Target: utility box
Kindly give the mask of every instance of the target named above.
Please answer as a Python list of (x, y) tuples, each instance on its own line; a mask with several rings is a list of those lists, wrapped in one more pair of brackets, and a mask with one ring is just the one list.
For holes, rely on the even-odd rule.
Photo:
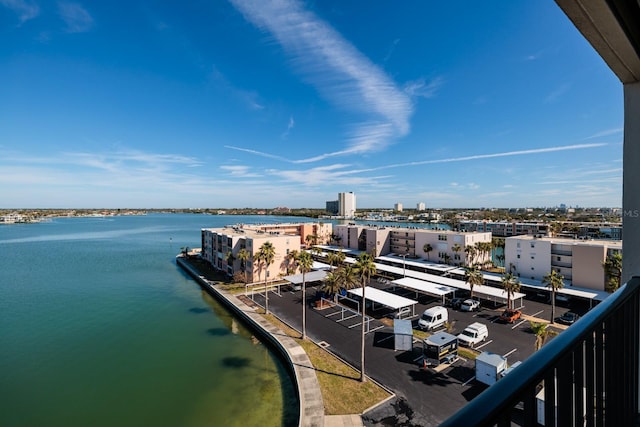
[(412, 324), (411, 320), (394, 319), (394, 337), (395, 343), (394, 350), (413, 350), (413, 331)]
[(458, 351), (458, 340), (457, 336), (444, 332), (438, 332), (425, 339), (423, 342), (423, 353), (425, 365), (438, 366), (442, 363), (451, 363), (457, 359)]
[(507, 369), (507, 359), (500, 355), (489, 352), (483, 352), (475, 359), (476, 380), (485, 384), (491, 385), (497, 382), (501, 377), (502, 372)]

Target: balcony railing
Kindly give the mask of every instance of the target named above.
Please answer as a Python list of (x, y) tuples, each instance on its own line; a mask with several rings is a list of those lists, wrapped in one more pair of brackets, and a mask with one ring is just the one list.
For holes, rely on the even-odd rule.
[[(461, 426), (539, 426), (538, 405), (543, 406), (544, 426), (637, 426), (639, 390), (640, 277), (634, 277), (625, 285), (589, 312), (577, 322), (554, 338), (540, 350), (506, 376), (490, 387), (442, 424), (446, 427)], [(535, 398), (540, 392), (545, 396), (543, 401)]]

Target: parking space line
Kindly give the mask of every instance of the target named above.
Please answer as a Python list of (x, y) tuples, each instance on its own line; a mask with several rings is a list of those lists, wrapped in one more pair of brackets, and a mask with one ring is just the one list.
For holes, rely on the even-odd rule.
[(512, 330), (518, 327), (524, 323), (528, 321), (526, 320), (527, 319), (523, 320), (520, 322), (516, 324), (511, 328)]
[(485, 346), (493, 342), (493, 340), (488, 340), (490, 341), (487, 341), (481, 345), (473, 348), (477, 349), (476, 350), (480, 349)]
[(468, 385), (471, 381), (475, 380), (475, 376), (472, 377), (468, 380), (463, 383), (462, 386), (464, 386)]
[(544, 310), (540, 310), (540, 311), (529, 316), (534, 317), (535, 317), (540, 314), (544, 312)]
[(507, 353), (503, 355), (503, 357), (507, 357), (516, 351), (517, 351), (517, 348), (515, 348), (513, 349)]
[(394, 338), (394, 335), (390, 335), (390, 336), (384, 338), (379, 340), (380, 341), (377, 341), (378, 344), (383, 342), (389, 339)]

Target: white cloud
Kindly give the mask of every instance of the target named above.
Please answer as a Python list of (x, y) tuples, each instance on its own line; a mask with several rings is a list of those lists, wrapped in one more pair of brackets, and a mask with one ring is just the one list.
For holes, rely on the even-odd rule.
[(600, 132), (598, 132), (588, 137), (584, 138), (585, 140), (587, 139), (600, 138), (598, 137), (608, 136), (616, 134), (621, 134), (625, 128), (621, 127), (617, 127), (619, 128), (614, 128), (605, 130)]
[(309, 11), (303, 9), (302, 3), (292, 0), (271, 1), (267, 2), (256, 0), (231, 0), (233, 5), (255, 26), (270, 33), (279, 44), (290, 54), (295, 68), (324, 96), (338, 107), (355, 114), (363, 114), (367, 119), (354, 125), (346, 149), (299, 161), (304, 162), (316, 161), (329, 157), (351, 153), (363, 153), (384, 149), (395, 139), (408, 134), (410, 129), (409, 119), (413, 112), (413, 106), (409, 97), (399, 89), (387, 75), (330, 26)]
[(238, 100), (252, 110), (264, 110), (265, 106), (260, 101), (260, 97), (258, 93), (254, 91), (242, 89), (234, 86), (229, 81), (219, 69), (214, 65), (211, 69), (209, 76), (210, 81), (215, 82), (231, 94), (231, 96)]
[(253, 170), (255, 169), (248, 166), (242, 165), (226, 165), (228, 166), (222, 165), (224, 166), (220, 166), (221, 169), (229, 173), (233, 177), (241, 177), (245, 178), (250, 177), (259, 177), (260, 175)]
[(437, 77), (428, 82), (423, 78), (405, 83), (404, 87), (404, 91), (410, 96), (414, 97), (433, 98), (438, 90), (442, 87), (444, 83), (444, 79), (441, 77)]
[(282, 133), (282, 137), (286, 139), (288, 136), (290, 132), (294, 127), (295, 126), (295, 122), (292, 116), (290, 116), (287, 126), (287, 128), (283, 134)]
[(89, 31), (93, 25), (93, 18), (85, 8), (80, 3), (62, 2), (58, 2), (58, 11), (66, 26), (66, 31), (70, 33), (79, 33)]
[(549, 94), (545, 99), (545, 103), (552, 103), (556, 101), (562, 96), (569, 91), (571, 85), (567, 83), (561, 85)]
[(18, 15), (21, 24), (38, 16), (40, 11), (40, 9), (38, 5), (32, 2), (24, 0), (0, 0), (0, 5), (1, 5), (11, 10)]

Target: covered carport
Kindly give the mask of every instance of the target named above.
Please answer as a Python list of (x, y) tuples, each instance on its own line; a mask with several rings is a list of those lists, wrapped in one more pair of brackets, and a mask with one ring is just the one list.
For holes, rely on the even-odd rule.
[[(485, 285), (476, 285), (472, 288), (475, 295), (482, 299), (494, 302), (494, 304), (507, 304), (507, 294), (505, 290)], [(423, 279), (430, 282), (455, 288), (470, 291), (471, 289), (470, 285), (465, 281), (446, 277), (423, 273), (420, 273)], [(511, 295), (511, 299), (513, 303), (513, 308), (522, 308), (524, 305), (523, 300), (526, 295), (524, 293), (516, 292)]]
[(455, 295), (456, 288), (448, 286), (409, 277), (404, 277), (391, 282), (392, 284), (415, 292), (416, 294), (416, 298), (418, 298), (418, 294), (425, 294), (427, 295), (441, 298), (443, 304), (444, 304), (446, 295), (453, 293)]
[[(377, 289), (373, 287), (367, 286), (365, 289), (365, 298), (373, 303), (373, 308), (375, 311), (375, 303), (389, 308), (395, 311), (406, 307), (411, 309), (411, 315), (415, 316), (415, 307), (417, 301)], [(348, 290), (349, 294), (362, 298), (363, 289), (360, 287)]]
[[(305, 273), (304, 280), (306, 283), (322, 281), (327, 275), (328, 272), (325, 270), (317, 270)], [(303, 273), (298, 273), (300, 274), (291, 275), (283, 277), (283, 280), (287, 281), (292, 285), (294, 289), (299, 290), (303, 282)]]

